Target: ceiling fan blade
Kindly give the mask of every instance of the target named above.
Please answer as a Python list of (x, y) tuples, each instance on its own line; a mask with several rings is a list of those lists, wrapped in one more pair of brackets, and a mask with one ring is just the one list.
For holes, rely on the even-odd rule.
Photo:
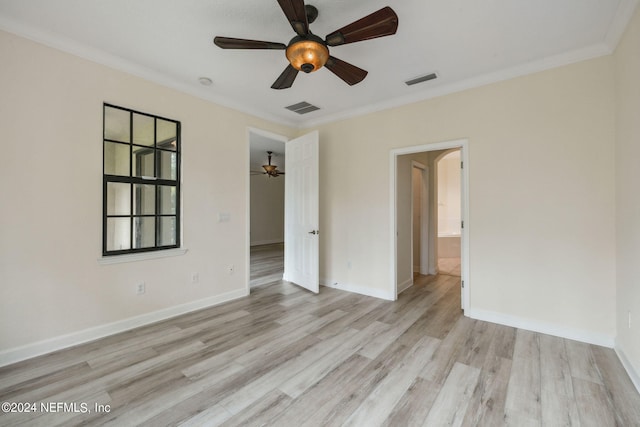
[(294, 31), (301, 36), (305, 36), (309, 33), (309, 29), (305, 7), (304, 0), (278, 0), (278, 2)]
[(234, 38), (226, 37), (220, 37), (218, 36), (214, 38), (214, 44), (221, 48), (226, 49), (267, 49), (282, 50), (286, 49), (286, 45), (280, 43), (243, 39)]
[(395, 12), (391, 8), (387, 6), (348, 25), (326, 36), (326, 43), (330, 46), (336, 46), (366, 40), (395, 34), (398, 26), (398, 18)]
[(290, 63), (283, 72), (273, 84), (271, 87), (273, 89), (285, 89), (291, 87), (298, 73), (298, 70), (294, 68)]
[(327, 68), (337, 76), (350, 85), (354, 85), (362, 81), (367, 76), (368, 72), (360, 68), (332, 56), (330, 56), (325, 66)]

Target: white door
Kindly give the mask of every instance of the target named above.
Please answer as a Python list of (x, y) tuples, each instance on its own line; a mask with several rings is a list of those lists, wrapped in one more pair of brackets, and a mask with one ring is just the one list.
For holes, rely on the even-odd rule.
[(319, 293), (319, 195), (319, 147), (319, 135), (317, 130), (285, 143), (286, 168), (285, 181), (285, 241), (284, 280), (294, 283), (315, 293)]

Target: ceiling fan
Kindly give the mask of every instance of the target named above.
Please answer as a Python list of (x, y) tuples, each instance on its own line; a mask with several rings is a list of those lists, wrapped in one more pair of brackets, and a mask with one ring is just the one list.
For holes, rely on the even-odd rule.
[(264, 172), (256, 171), (252, 171), (251, 174), (255, 175), (260, 174), (264, 174), (268, 175), (269, 178), (273, 177), (277, 177), (286, 173), (278, 170), (276, 165), (271, 165), (271, 160), (273, 152), (271, 151), (267, 151), (268, 157), (268, 164), (266, 165), (262, 165), (265, 171)]
[(398, 18), (394, 10), (387, 6), (327, 35), (324, 40), (312, 33), (309, 28), (309, 24), (315, 21), (318, 15), (318, 9), (311, 5), (305, 5), (304, 0), (277, 0), (280, 6), (296, 34), (287, 45), (280, 43), (216, 36), (213, 42), (222, 49), (264, 49), (285, 50), (286, 57), (290, 63), (270, 88), (277, 89), (283, 89), (291, 87), (299, 71), (309, 73), (317, 70), (324, 66), (348, 84), (353, 85), (362, 81), (367, 75), (367, 71), (334, 57), (329, 54), (329, 46), (337, 46), (395, 34), (398, 26)]

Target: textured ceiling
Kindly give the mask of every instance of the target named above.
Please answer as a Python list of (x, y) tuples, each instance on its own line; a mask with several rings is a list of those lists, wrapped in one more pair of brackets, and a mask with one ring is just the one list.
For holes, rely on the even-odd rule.
[[(275, 90), (269, 88), (287, 64), (284, 51), (222, 50), (211, 43), (215, 35), (288, 43), (294, 34), (276, 0), (108, 0), (0, 0), (0, 28), (206, 99), (291, 126), (304, 127), (452, 92), (609, 53), (613, 49), (638, 0), (408, 0), (393, 2), (386, 0), (316, 0), (311, 3), (319, 9), (319, 16), (310, 29), (321, 37), (384, 6), (390, 5), (400, 18), (397, 35), (332, 48), (330, 54), (370, 71), (364, 82), (351, 87), (324, 68), (308, 75), (300, 73), (291, 89)], [(305, 100), (321, 109), (301, 116), (283, 107)], [(404, 85), (405, 80), (437, 71), (438, 79), (413, 86)], [(199, 77), (208, 77), (214, 82), (210, 87), (198, 83)]]

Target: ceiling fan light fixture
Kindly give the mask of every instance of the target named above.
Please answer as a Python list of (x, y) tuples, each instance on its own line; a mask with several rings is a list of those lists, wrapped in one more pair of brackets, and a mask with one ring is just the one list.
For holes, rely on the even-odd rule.
[(345, 26), (329, 34), (324, 41), (310, 31), (309, 24), (314, 22), (319, 14), (317, 8), (305, 4), (305, 0), (278, 0), (279, 5), (292, 28), (297, 35), (286, 46), (281, 43), (218, 36), (214, 37), (214, 44), (223, 49), (275, 49), (284, 50), (289, 63), (270, 88), (278, 90), (290, 88), (293, 84), (299, 72), (311, 73), (325, 66), (330, 71), (349, 85), (359, 84), (367, 75), (367, 71), (349, 63), (329, 55), (329, 46), (335, 46), (368, 40), (392, 35), (396, 33), (398, 25), (398, 17), (391, 7), (387, 6)]
[(309, 73), (317, 70), (324, 66), (329, 58), (329, 51), (327, 47), (321, 39), (311, 34), (304, 37), (295, 37), (286, 49), (286, 57), (294, 68), (305, 73)]
[(276, 172), (277, 166), (273, 165), (263, 165), (262, 167), (265, 169), (266, 173), (271, 175), (272, 174)]

